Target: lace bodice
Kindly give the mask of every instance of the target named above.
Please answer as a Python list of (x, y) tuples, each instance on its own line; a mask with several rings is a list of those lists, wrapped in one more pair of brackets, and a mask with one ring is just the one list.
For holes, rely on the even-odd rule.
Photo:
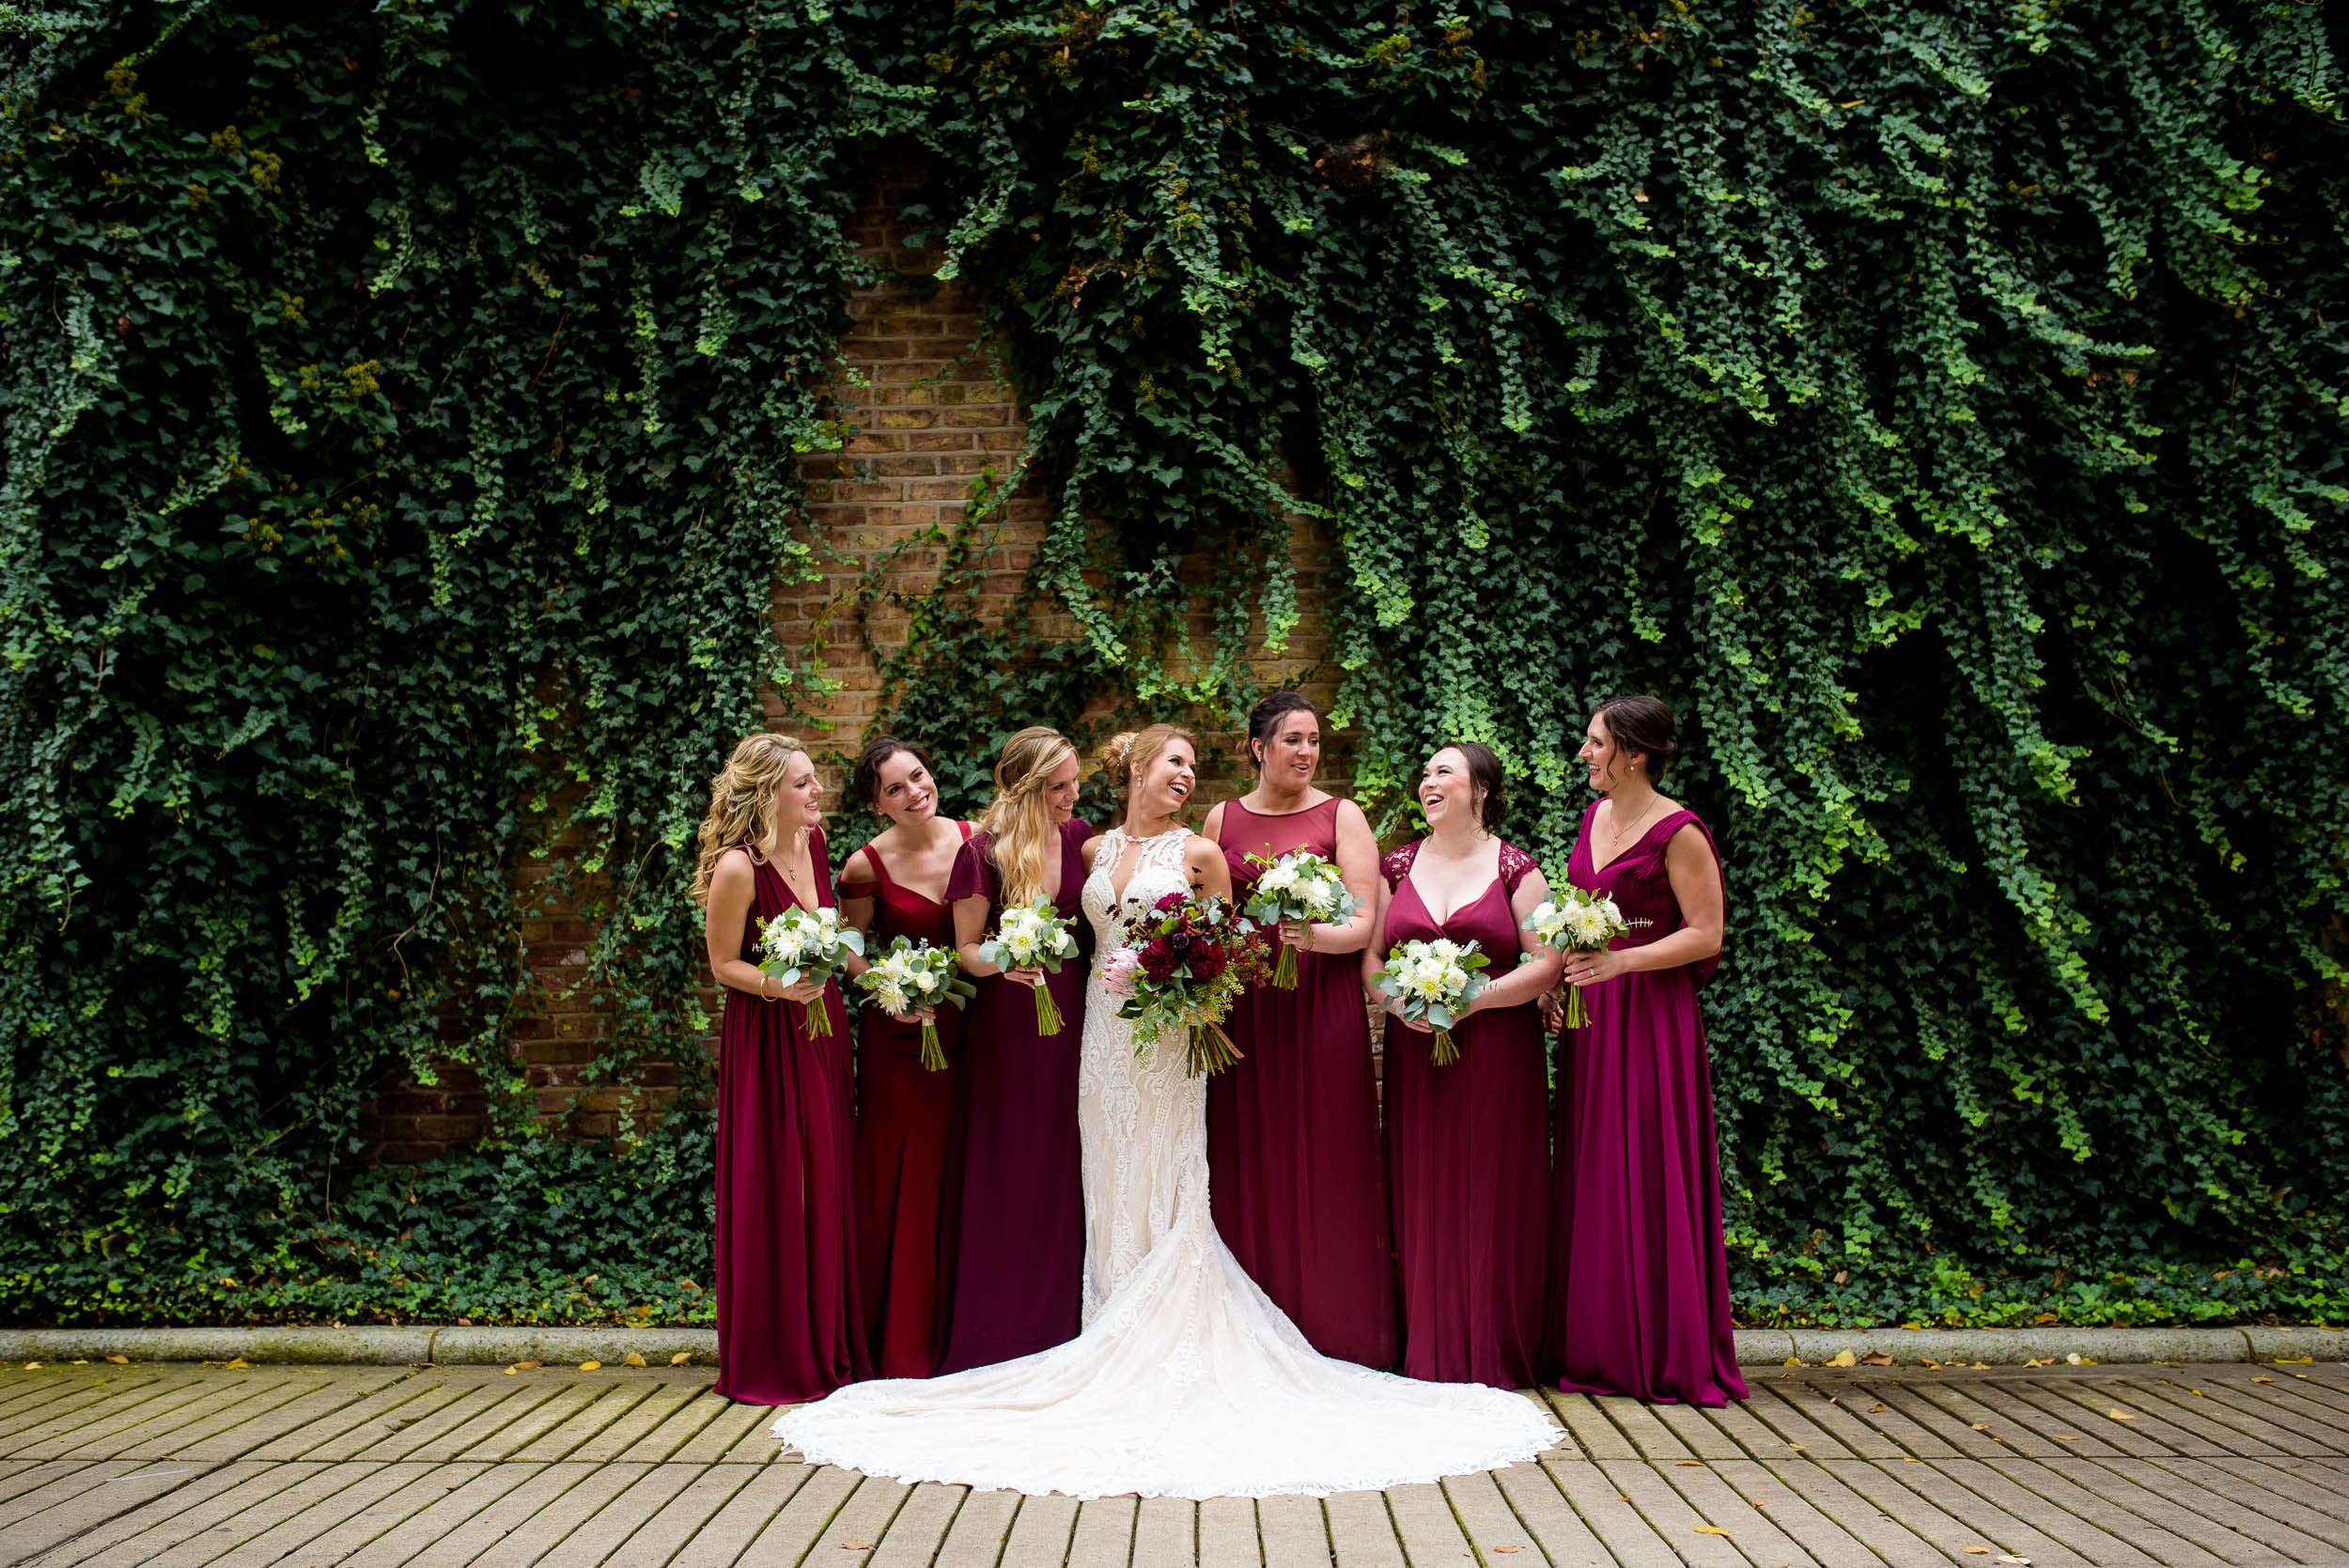
[[(1083, 888), (1082, 907), (1094, 928), (1097, 951), (1104, 956), (1117, 943), (1124, 922), (1154, 905), (1169, 893), (1189, 891), (1190, 882), (1183, 860), (1190, 830), (1179, 828), (1138, 841), (1114, 826), (1105, 833)], [(1113, 877), (1127, 848), (1137, 844), (1142, 849), (1121, 897), (1113, 892)]]

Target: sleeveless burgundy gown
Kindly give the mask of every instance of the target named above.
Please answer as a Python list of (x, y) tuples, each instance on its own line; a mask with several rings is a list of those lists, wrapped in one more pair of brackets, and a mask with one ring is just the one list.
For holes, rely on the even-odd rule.
[[(930, 1375), (936, 1327), (939, 1220), (942, 1167), (953, 1099), (954, 1063), (959, 1059), (965, 1008), (943, 1004), (936, 1010), (936, 1028), (948, 1068), (933, 1072), (921, 1066), (921, 1024), (894, 1018), (871, 1001), (860, 1015), (857, 1085), (856, 1190), (860, 1290), (865, 1312), (865, 1332), (877, 1376), (917, 1379)], [(868, 955), (879, 956), (898, 935), (953, 952), (956, 945), (951, 908), (894, 881), (877, 850), (869, 844), (859, 850), (874, 873), (875, 911)], [(965, 843), (971, 828), (960, 823)]]
[[(1387, 1020), (1385, 1082), (1394, 1234), (1401, 1276), (1404, 1374), (1413, 1377), (1520, 1389), (1533, 1385), (1541, 1356), (1549, 1221), (1546, 1039), (1536, 1002), (1473, 1014), (1452, 1030), (1459, 1059), (1441, 1067), (1432, 1063), (1432, 1036)], [(1510, 898), (1535, 863), (1526, 852), (1503, 843), (1497, 879), (1439, 926), (1433, 921), (1408, 877), (1420, 842), (1387, 854), (1380, 868), (1391, 890), (1385, 934), (1389, 946), (1413, 939), (1475, 940), (1492, 960), (1487, 981), (1506, 975), (1524, 955)]]
[[(1297, 950), (1298, 986), (1293, 991), (1260, 981), (1238, 998), (1225, 1027), (1243, 1058), (1208, 1081), (1207, 1123), (1211, 1204), (1219, 1231), (1243, 1267), (1320, 1354), (1381, 1369), (1397, 1362), (1396, 1294), (1372, 1052), (1358, 952), (1331, 955)], [(1261, 870), (1245, 860), (1251, 853), (1269, 860), (1302, 848), (1334, 861), (1338, 802), (1334, 798), (1295, 814), (1264, 816), (1233, 800), (1223, 804), (1218, 837), (1229, 864), (1237, 900), (1246, 902)]]
[[(1717, 967), (1718, 958), (1669, 970), (1626, 973), (1582, 989), (1590, 1026), (1568, 1032), (1558, 1107), (1557, 1215), (1548, 1363), (1563, 1369), (1563, 1389), (1713, 1406), (1748, 1397), (1734, 1344), (1706, 1037), (1695, 993)], [(1621, 857), (1595, 872), (1590, 839), (1593, 805), (1585, 814), (1568, 870), (1573, 885), (1611, 895), (1627, 919), (1651, 921), (1613, 940), (1616, 950), (1653, 942), (1686, 924), (1665, 869), (1665, 846), (1684, 828), (1712, 836), (1695, 814), (1679, 810), (1658, 821)]]
[[(852, 1215), (853, 1086), (846, 1014), (834, 982), (816, 1003), (830, 1015), (832, 1033), (811, 1036), (801, 1005), (724, 989), (716, 1153), (715, 1290), (720, 1367), (714, 1391), (730, 1400), (770, 1405), (808, 1402), (870, 1374), (856, 1274)], [(773, 919), (798, 901), (775, 866), (755, 863), (753, 918)], [(835, 903), (823, 834), (811, 833), (810, 851), (820, 908)], [(755, 926), (746, 918), (742, 955), (754, 963)]]
[[(1090, 936), (1079, 908), (1085, 874), (1081, 849), (1091, 830), (1076, 819), (1062, 828), (1060, 881), (1054, 908), (1076, 920), (1081, 952), (1046, 980), (1065, 1024), (1055, 1036), (1038, 1036), (1033, 992), (998, 975), (977, 978), (955, 1080), (940, 1220), (939, 1310), (933, 1372), (941, 1375), (1024, 1356), (1071, 1340), (1079, 1334), (1084, 1229), (1077, 1104), (1081, 1036)], [(949, 881), (948, 903), (985, 894), (991, 931), (1002, 909), (989, 834), (979, 831), (961, 849)]]

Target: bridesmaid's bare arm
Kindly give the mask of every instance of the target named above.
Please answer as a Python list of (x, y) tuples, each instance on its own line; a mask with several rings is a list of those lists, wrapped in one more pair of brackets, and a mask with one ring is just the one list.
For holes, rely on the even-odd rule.
[(1312, 926), (1312, 951), (1340, 954), (1367, 950), (1372, 946), (1383, 881), (1378, 873), (1379, 851), (1365, 815), (1354, 801), (1341, 800), (1336, 814), (1334, 860), (1347, 889), (1356, 901), (1356, 912), (1350, 920), (1341, 924), (1316, 924)]
[[(868, 955), (876, 951), (873, 929), (879, 908), (878, 883), (871, 872), (868, 859), (861, 853), (851, 855), (842, 869), (836, 887), (841, 923), (865, 933)], [(851, 975), (862, 974), (869, 966), (869, 959), (851, 954), (847, 958), (846, 972)]]
[(1232, 902), (1233, 893), (1229, 863), (1221, 846), (1211, 839), (1197, 833), (1185, 840), (1185, 867), (1193, 894)]
[[(1561, 955), (1545, 946), (1534, 945), (1515, 969), (1490, 981), (1470, 1004), (1470, 1013), (1534, 1002), (1557, 982), (1562, 965)], [(1511, 900), (1512, 917), (1520, 926), (1550, 894), (1545, 877), (1537, 868), (1525, 875)]]
[(1376, 978), (1383, 968), (1390, 944), (1385, 936), (1385, 924), (1392, 893), (1383, 877), (1377, 877), (1370, 905), (1370, 933), (1362, 952), (1361, 973), (1365, 993), (1375, 1005), (1386, 1010), (1391, 1000), (1377, 986)]
[(805, 1005), (819, 997), (823, 987), (804, 981), (786, 988), (740, 955), (741, 940), (754, 898), (754, 872), (747, 853), (738, 849), (723, 854), (713, 871), (705, 914), (706, 954), (714, 977), (727, 987), (768, 1001), (787, 1000)]

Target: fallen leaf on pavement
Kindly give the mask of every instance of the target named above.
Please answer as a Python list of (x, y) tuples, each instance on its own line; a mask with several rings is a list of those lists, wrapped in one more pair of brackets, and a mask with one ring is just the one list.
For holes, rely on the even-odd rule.
[(1693, 1528), (1693, 1532), (1727, 1537), (1731, 1535), (1731, 1531), (1720, 1527), (1706, 1525), (1701, 1525)]
[(871, 1548), (872, 1543), (855, 1542), (841, 1542), (842, 1549), (852, 1550), (867, 1550)]
[(249, 1364), (241, 1357), (236, 1357), (225, 1363), (225, 1367), (229, 1370), (249, 1370)]
[(646, 1367), (647, 1363), (640, 1353), (630, 1350), (623, 1358), (625, 1364), (631, 1367), (640, 1368)]
[(2023, 1363), (2026, 1368), (2035, 1368), (2052, 1364), (2051, 1358), (2031, 1358)]
[(1703, 1467), (1702, 1462), (1694, 1461), (1681, 1461), (1674, 1464), (1681, 1467)]
[(2196, 1397), (2206, 1397), (2200, 1389), (2189, 1389), (2189, 1393)]
[(1971, 1423), (1970, 1430), (1980, 1432), (1987, 1430), (1986, 1423)]
[(579, 1365), (578, 1370), (584, 1372), (589, 1372), (600, 1369), (601, 1365), (600, 1360), (590, 1359), (583, 1361)]
[(116, 1365), (129, 1365), (128, 1358), (120, 1355), (110, 1355), (104, 1358), (108, 1363)]
[(2058, 1440), (2068, 1441), (2078, 1441), (2082, 1439), (2076, 1435), (2057, 1433), (2048, 1435)]
[(2272, 1377), (2263, 1376), (2255, 1376), (2250, 1380), (2255, 1383), (2263, 1383), (2271, 1384), (2275, 1381)]
[(517, 1368), (523, 1370), (535, 1369), (542, 1365), (538, 1360), (521, 1360), (512, 1364)]
[(679, 1352), (672, 1356), (669, 1364), (673, 1366), (683, 1366), (690, 1363), (692, 1354), (689, 1352)]
[(1989, 1547), (1977, 1545), (1969, 1545), (1960, 1548), (1966, 1555), (1992, 1555)]
[(1839, 1351), (1833, 1358), (1821, 1364), (1830, 1366), (1849, 1368), (1857, 1365), (1858, 1359), (1854, 1352), (1848, 1347)]
[(2108, 1416), (2112, 1419), (2123, 1421), (2132, 1421), (2137, 1419), (2135, 1415), (2114, 1407), (2108, 1410)]
[(1865, 1364), (1875, 1366), (1890, 1366), (1894, 1364), (1894, 1358), (1888, 1353), (1881, 1351), (1874, 1351), (1862, 1358)]
[(1995, 1560), (2001, 1564), (2014, 1565), (2014, 1568), (2030, 1568), (2030, 1559), (2010, 1555), (2001, 1555)]
[(1489, 1548), (1496, 1553), (1502, 1554), (1515, 1554), (1521, 1551), (1520, 1547), (1514, 1545), (1505, 1545)]

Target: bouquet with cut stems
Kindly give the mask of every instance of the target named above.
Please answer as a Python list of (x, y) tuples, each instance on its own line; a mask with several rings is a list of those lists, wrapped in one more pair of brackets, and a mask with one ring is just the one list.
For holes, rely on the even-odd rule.
[[(1611, 897), (1568, 884), (1534, 909), (1523, 927), (1543, 945), (1558, 953), (1604, 951), (1614, 938), (1630, 929), (1630, 924)], [(1591, 1020), (1579, 987), (1568, 983), (1566, 989), (1565, 1028), (1586, 1028)]]
[[(811, 908), (795, 905), (758, 926), (759, 970), (779, 979), (786, 987), (805, 982), (821, 986), (832, 979), (850, 955), (863, 955), (863, 934), (853, 926), (842, 925), (837, 909), (821, 907)], [(803, 1006), (810, 1036), (832, 1034), (829, 1011), (819, 996), (815, 1002)]]
[[(1007, 906), (999, 916), (996, 930), (977, 947), (978, 957), (1004, 971), (1019, 969), (1034, 969), (1056, 974), (1064, 961), (1079, 953), (1071, 919), (1062, 916), (1049, 899), (1040, 896), (1030, 903)], [(1034, 986), (1038, 1032), (1048, 1037), (1061, 1032), (1065, 1021), (1045, 985)]]
[(1491, 962), (1476, 942), (1458, 943), (1445, 938), (1396, 943), (1374, 982), (1379, 992), (1394, 1001), (1405, 1019), (1427, 1024), (1433, 1031), (1431, 1060), (1436, 1065), (1448, 1065), (1458, 1059), (1458, 1051), (1450, 1031), (1488, 982), (1482, 972)]
[(1260, 928), (1219, 898), (1195, 899), (1187, 892), (1170, 893), (1125, 924), (1123, 942), (1102, 961), (1103, 989), (1122, 998), (1117, 1017), (1134, 1022), (1137, 1054), (1145, 1053), (1172, 1031), (1190, 1031), (1186, 1068), (1194, 1077), (1211, 1076), (1240, 1059), (1240, 1052), (1221, 1025), (1245, 986), (1265, 970), (1264, 943)]
[[(944, 1003), (961, 1007), (975, 995), (975, 987), (960, 974), (957, 955), (952, 950), (912, 940), (901, 934), (854, 982), (886, 1011), (899, 1017)], [(934, 1017), (922, 1022), (920, 1063), (924, 1070), (940, 1071), (947, 1067)]]
[[(1263, 868), (1241, 912), (1263, 926), (1287, 922), (1342, 924), (1352, 919), (1358, 906), (1338, 867), (1323, 856), (1299, 849), (1270, 860), (1252, 854), (1246, 857), (1247, 863)], [(1281, 988), (1296, 989), (1299, 978), (1295, 949), (1282, 940), (1269, 983)]]

